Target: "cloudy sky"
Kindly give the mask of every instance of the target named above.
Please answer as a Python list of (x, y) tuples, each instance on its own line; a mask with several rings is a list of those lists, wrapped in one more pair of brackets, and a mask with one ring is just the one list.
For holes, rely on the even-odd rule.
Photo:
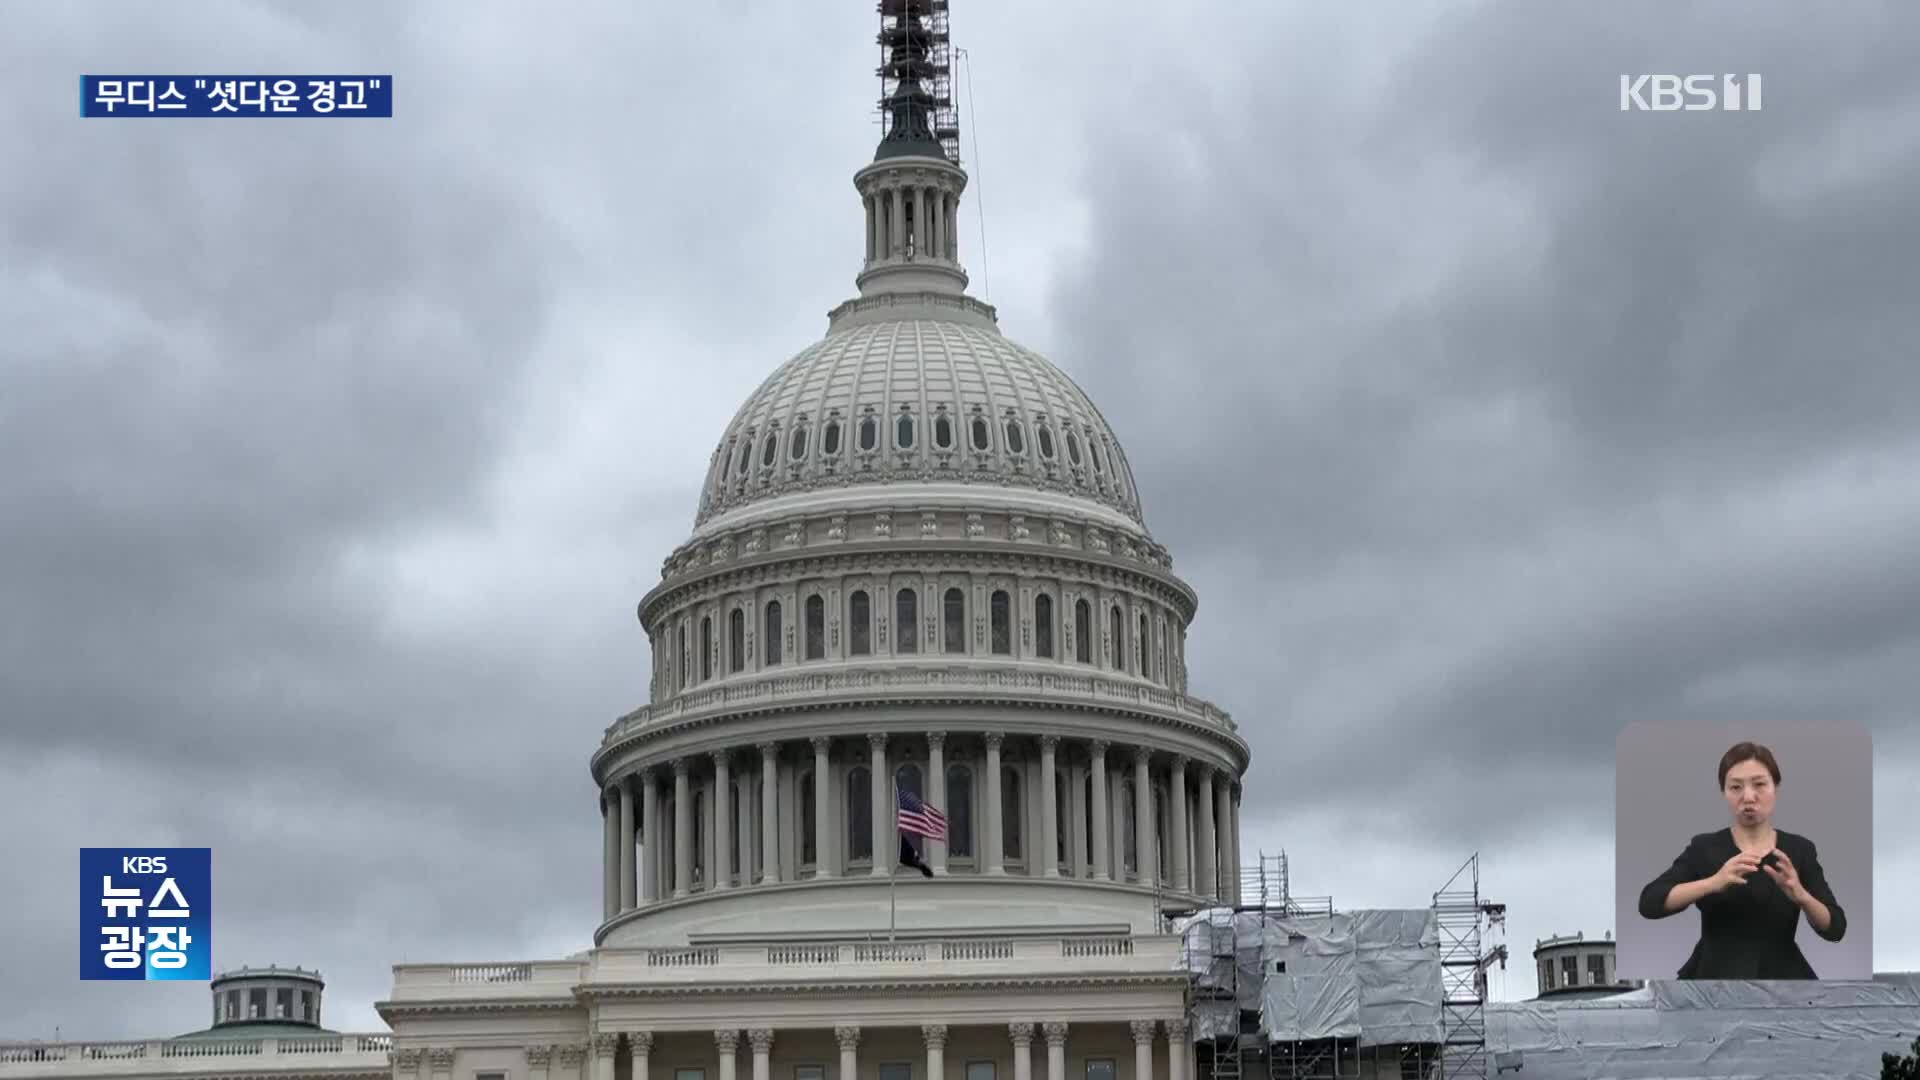
[[(5, 4), (0, 17), (0, 553), (0, 1037), (151, 1037), (204, 1025), (205, 987), (77, 981), (75, 849), (94, 844), (216, 848), (219, 964), (306, 964), (328, 976), (328, 1026), (371, 1031), (395, 961), (532, 959), (584, 948), (599, 916), (600, 824), (586, 762), (607, 722), (645, 699), (649, 657), (632, 609), (690, 526), (707, 457), (736, 405), (849, 295), (863, 235), (850, 177), (874, 145), (872, 3), (567, 4), (567, 15), (467, 4)], [(1138, 470), (1150, 524), (1203, 598), (1190, 652), (1195, 690), (1234, 712), (1257, 752), (1244, 848), (1289, 851), (1298, 888), (1349, 906), (1419, 906), (1476, 849), (1518, 956), (1547, 934), (1612, 930), (1613, 741), (1631, 720), (1858, 721), (1875, 735), (1877, 969), (1920, 970), (1920, 849), (1899, 811), (1920, 770), (1920, 271), (1920, 9), (1911, 4), (1743, 2), (1248, 4), (964, 0), (953, 23), (969, 54), (967, 263), (1009, 335), (1054, 357), (1103, 407)], [(323, 123), (83, 122), (75, 116), (79, 73), (391, 72), (397, 118)], [(1653, 114), (1618, 110), (1620, 72), (1762, 72), (1764, 112)], [(1534, 993), (1526, 961), (1494, 982), (1501, 997)]]

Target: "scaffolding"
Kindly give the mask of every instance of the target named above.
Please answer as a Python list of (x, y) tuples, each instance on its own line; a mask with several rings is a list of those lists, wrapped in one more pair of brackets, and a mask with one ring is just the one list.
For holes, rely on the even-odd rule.
[(901, 124), (913, 125), (915, 130), (896, 133), (902, 138), (930, 137), (939, 142), (949, 161), (960, 165), (958, 116), (954, 92), (954, 51), (951, 41), (949, 0), (879, 0), (881, 61), (876, 73), (882, 82), (879, 109), (883, 141), (894, 135)]
[(1336, 913), (1332, 897), (1295, 895), (1287, 855), (1261, 853), (1239, 876), (1238, 902), (1162, 913), (1187, 942), (1184, 964), (1197, 973), (1188, 1000), (1188, 1027), (1194, 1047), (1195, 1080), (1333, 1080), (1376, 1077), (1403, 1080), (1444, 1080), (1486, 1076), (1486, 969), (1507, 957), (1504, 945), (1482, 953), (1483, 925), (1503, 923), (1504, 905), (1488, 903), (1479, 894), (1477, 854), (1438, 892), (1429, 909)]

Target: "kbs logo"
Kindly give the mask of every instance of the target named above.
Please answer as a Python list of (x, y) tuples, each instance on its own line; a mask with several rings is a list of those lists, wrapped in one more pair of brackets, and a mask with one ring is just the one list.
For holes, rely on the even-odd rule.
[(1762, 107), (1762, 77), (1758, 74), (1738, 75), (1621, 74), (1620, 78), (1620, 111), (1760, 111)]
[(205, 980), (210, 978), (210, 848), (135, 849), (84, 848), (80, 850), (80, 977), (84, 980)]

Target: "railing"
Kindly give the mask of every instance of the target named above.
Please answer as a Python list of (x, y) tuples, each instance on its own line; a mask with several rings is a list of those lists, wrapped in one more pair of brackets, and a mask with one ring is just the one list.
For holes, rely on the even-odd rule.
[(853, 963), (879, 963), (902, 962), (923, 963), (927, 958), (926, 947), (920, 944), (856, 944), (853, 948)]
[(656, 705), (643, 706), (619, 718), (605, 730), (609, 738), (655, 724), (690, 718), (712, 712), (779, 703), (803, 704), (820, 697), (840, 697), (865, 691), (933, 694), (967, 690), (1056, 701), (1132, 705), (1187, 719), (1228, 732), (1237, 731), (1229, 713), (1206, 701), (1136, 680), (1017, 667), (970, 664), (945, 666), (876, 666), (805, 672), (786, 671), (765, 677), (744, 676), (716, 685), (687, 691)]
[(719, 949), (712, 947), (701, 947), (697, 948), (651, 951), (648, 955), (648, 965), (658, 967), (710, 966), (718, 963), (720, 958)]
[(804, 964), (831, 964), (839, 961), (839, 947), (831, 944), (819, 945), (808, 945), (783, 945), (769, 946), (767, 950), (767, 963), (777, 965)]
[[(157, 1063), (158, 1059), (253, 1058), (281, 1056), (330, 1057), (338, 1059), (337, 1066), (362, 1072), (386, 1070), (386, 1056), (392, 1045), (391, 1034), (344, 1034), (278, 1038), (222, 1039), (217, 1038), (119, 1041), (33, 1043), (12, 1042), (0, 1044), (0, 1077), (22, 1071), (36, 1076), (52, 1063), (64, 1067), (58, 1071), (89, 1072), (91, 1062), (157, 1062), (137, 1067), (144, 1071), (165, 1068)], [(9, 1066), (40, 1066), (19, 1071)]]
[(1094, 939), (1065, 939), (1061, 941), (1060, 956), (1069, 958), (1122, 956), (1130, 957), (1134, 954), (1132, 938), (1096, 938)]
[(527, 982), (533, 980), (532, 964), (513, 964), (459, 965), (453, 969), (452, 981), (493, 983), (508, 982)]
[(1013, 941), (985, 939), (942, 943), (942, 960), (967, 960), (1012, 959), (1014, 955)]

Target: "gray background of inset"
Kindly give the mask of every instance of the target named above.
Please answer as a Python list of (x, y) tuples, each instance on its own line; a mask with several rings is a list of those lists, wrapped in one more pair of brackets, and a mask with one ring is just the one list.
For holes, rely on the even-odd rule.
[(1729, 826), (1731, 817), (1715, 782), (1719, 759), (1735, 742), (1755, 741), (1772, 749), (1781, 771), (1773, 822), (1777, 829), (1805, 836), (1814, 843), (1826, 878), (1849, 921), (1845, 937), (1838, 943), (1819, 938), (1803, 920), (1795, 940), (1821, 979), (1867, 979), (1872, 973), (1872, 756), (1870, 735), (1855, 723), (1798, 723), (1786, 724), (1631, 724), (1617, 740), (1615, 878), (1618, 976), (1627, 979), (1672, 979), (1698, 940), (1699, 913), (1691, 908), (1661, 920), (1642, 919), (1637, 910), (1641, 888), (1669, 867), (1692, 835)]

